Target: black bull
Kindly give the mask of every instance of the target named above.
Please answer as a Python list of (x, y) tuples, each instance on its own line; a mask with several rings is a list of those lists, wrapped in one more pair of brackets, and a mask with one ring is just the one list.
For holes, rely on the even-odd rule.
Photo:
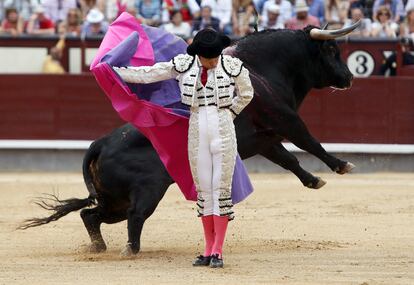
[[(285, 138), (300, 148), (316, 156), (337, 173), (344, 174), (353, 168), (352, 164), (338, 159), (327, 153), (316, 139), (312, 136), (296, 112), (310, 89), (327, 87), (346, 88), (351, 87), (352, 75), (340, 57), (338, 46), (334, 40), (315, 40), (311, 35), (312, 26), (302, 30), (271, 30), (255, 33), (242, 39), (226, 51), (242, 60), (250, 71), (255, 93), (253, 100), (235, 120), (239, 155), (244, 159), (259, 154), (294, 173), (307, 188), (319, 188), (325, 185), (324, 181), (301, 168), (297, 159), (282, 146), (281, 141)], [(97, 252), (106, 250), (106, 246), (101, 234), (100, 227), (101, 223), (115, 223), (128, 219), (128, 243), (123, 253), (127, 255), (138, 252), (140, 248), (140, 237), (145, 220), (151, 216), (170, 185), (174, 182), (167, 172), (150, 142), (132, 126), (127, 124), (115, 130), (110, 134), (95, 141), (86, 153), (83, 166), (84, 178), (90, 194), (87, 199), (76, 199), (60, 200), (54, 196), (55, 203), (49, 203), (50, 199), (42, 199), (38, 201), (39, 205), (53, 212), (51, 217), (27, 220), (20, 228), (25, 228), (42, 225), (58, 219), (72, 211), (83, 209), (80, 214), (92, 241), (91, 250)], [(90, 208), (95, 203), (96, 207)]]

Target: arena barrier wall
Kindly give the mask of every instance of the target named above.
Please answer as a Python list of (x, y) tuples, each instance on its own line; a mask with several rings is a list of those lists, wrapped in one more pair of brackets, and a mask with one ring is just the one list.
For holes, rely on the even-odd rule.
[[(80, 171), (83, 156), (91, 141), (109, 132), (123, 123), (118, 117), (90, 74), (80, 75), (0, 75), (1, 118), (0, 125), (0, 171), (26, 170), (31, 171)], [(358, 165), (357, 172), (380, 171), (414, 171), (414, 93), (414, 79), (409, 77), (371, 77), (355, 79), (352, 89), (345, 91), (334, 91), (330, 89), (314, 90), (306, 99), (300, 111), (301, 116), (313, 135), (324, 144), (327, 150)], [(311, 171), (330, 171), (319, 160), (287, 143), (286, 147), (295, 153), (305, 168)], [(255, 157), (245, 161), (250, 172), (278, 172), (284, 170), (260, 157)]]
[[(123, 123), (112, 108), (109, 101), (101, 91), (91, 74), (82, 75), (0, 75), (0, 108), (2, 120), (0, 122), (0, 139), (75, 140), (93, 140), (107, 133)], [(313, 135), (322, 142), (328, 143), (401, 144), (414, 144), (414, 79), (410, 77), (395, 77), (391, 78), (377, 77), (372, 77), (364, 79), (355, 79), (352, 89), (344, 91), (336, 91), (332, 89), (314, 90), (305, 100), (300, 112), (301, 116)]]

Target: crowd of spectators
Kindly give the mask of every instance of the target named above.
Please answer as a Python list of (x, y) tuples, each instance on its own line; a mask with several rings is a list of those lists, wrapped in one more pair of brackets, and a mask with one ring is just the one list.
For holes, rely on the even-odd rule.
[(382, 38), (405, 37), (414, 35), (414, 0), (0, 0), (0, 34), (15, 36), (24, 34), (33, 35), (52, 35), (93, 36), (105, 34), (110, 23), (122, 12), (127, 12), (133, 15), (142, 23), (153, 26), (161, 27), (170, 32), (186, 38), (191, 38), (197, 31), (206, 27), (210, 27), (236, 37), (245, 35), (252, 32), (254, 25), (258, 24), (259, 30), (275, 28), (301, 29), (308, 25), (322, 26), (328, 24), (330, 29), (345, 27), (358, 20), (362, 20), (361, 26), (353, 32), (353, 36)]

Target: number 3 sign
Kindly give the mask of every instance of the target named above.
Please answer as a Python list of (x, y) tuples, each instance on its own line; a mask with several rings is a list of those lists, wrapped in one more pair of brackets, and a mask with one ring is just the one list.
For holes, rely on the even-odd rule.
[(373, 57), (368, 53), (364, 51), (358, 50), (353, 52), (348, 56), (347, 60), (347, 64), (349, 69), (355, 77), (367, 77), (371, 75), (374, 69), (375, 64), (374, 61)]

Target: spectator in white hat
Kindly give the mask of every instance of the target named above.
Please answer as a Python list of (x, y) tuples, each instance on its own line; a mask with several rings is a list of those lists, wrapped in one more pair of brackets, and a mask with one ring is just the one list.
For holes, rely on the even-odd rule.
[(103, 14), (105, 10), (105, 5), (107, 1), (108, 0), (77, 0), (78, 4), (78, 7), (79, 5), (82, 12), (82, 16), (84, 20), (91, 9), (99, 9)]
[(292, 6), (290, 2), (286, 0), (269, 0), (264, 3), (262, 14), (262, 19), (263, 23), (267, 23), (268, 12), (269, 6), (275, 4), (279, 5), (280, 9), (280, 12), (278, 18), (278, 22), (279, 24), (283, 24), (292, 17), (293, 13), (293, 11)]
[(296, 0), (295, 7), (294, 7), (296, 14), (296, 16), (288, 20), (285, 24), (286, 28), (295, 30), (298, 29), (302, 29), (307, 26), (311, 25), (319, 27), (320, 25), (318, 18), (308, 14), (309, 8), (305, 0)]
[(274, 3), (271, 4), (273, 5), (269, 5), (267, 9), (267, 13), (268, 17), (266, 22), (262, 21), (259, 28), (260, 30), (269, 29), (280, 29), (284, 28), (284, 24), (278, 21), (278, 19), (280, 15), (280, 6)]
[(88, 13), (86, 17), (86, 20), (83, 25), (82, 30), (82, 36), (98, 36), (103, 35), (107, 32), (108, 28), (108, 24), (104, 19), (104, 15), (100, 10), (96, 9), (91, 9)]
[(50, 35), (55, 34), (55, 26), (52, 20), (48, 18), (45, 14), (45, 9), (40, 5), (34, 9), (34, 14), (31, 16), (27, 26), (27, 33), (33, 35)]

